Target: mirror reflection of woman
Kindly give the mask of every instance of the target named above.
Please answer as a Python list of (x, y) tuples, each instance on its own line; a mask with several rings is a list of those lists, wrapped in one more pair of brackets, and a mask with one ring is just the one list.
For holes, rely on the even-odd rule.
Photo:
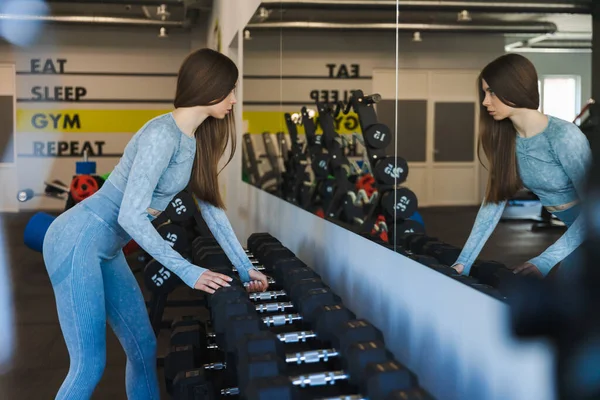
[(489, 178), (484, 200), (478, 213), (470, 235), (461, 253), (453, 267), (460, 273), (468, 276), (472, 265), (499, 221), (507, 202), (524, 186), (536, 195), (547, 210), (566, 224), (567, 230), (558, 240), (541, 254), (516, 266), (511, 266), (514, 273), (544, 278), (556, 265), (560, 265), (559, 274), (573, 274), (578, 266), (584, 236), (581, 209), (587, 172), (590, 168), (592, 157), (591, 149), (587, 138), (575, 124), (537, 111), (540, 104), (537, 71), (527, 58), (517, 54), (507, 54), (496, 59), (486, 66), (480, 74), (480, 133), (479, 144), (487, 157), (489, 165)]

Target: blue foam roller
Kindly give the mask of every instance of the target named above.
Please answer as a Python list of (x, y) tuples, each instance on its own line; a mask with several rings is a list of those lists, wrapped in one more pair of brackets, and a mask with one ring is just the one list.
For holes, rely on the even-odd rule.
[(44, 236), (47, 230), (56, 217), (46, 213), (38, 212), (31, 217), (25, 228), (24, 235), (24, 242), (26, 246), (35, 251), (42, 252)]
[(96, 162), (90, 161), (78, 161), (80, 162), (76, 162), (76, 174), (81, 175), (94, 175), (96, 172)]

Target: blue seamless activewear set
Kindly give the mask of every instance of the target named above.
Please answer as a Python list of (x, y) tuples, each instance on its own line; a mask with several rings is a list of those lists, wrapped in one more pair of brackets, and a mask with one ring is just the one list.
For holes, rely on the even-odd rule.
[[(538, 196), (543, 206), (556, 206), (576, 202), (572, 207), (554, 213), (568, 228), (564, 234), (541, 254), (528, 261), (539, 269), (545, 277), (556, 264), (561, 263), (560, 272), (569, 274), (576, 266), (584, 236), (584, 222), (580, 216), (581, 202), (585, 196), (584, 189), (586, 178), (592, 159), (591, 147), (586, 137), (576, 125), (549, 115), (548, 123), (543, 132), (528, 138), (516, 136), (516, 153), (519, 173), (524, 186)], [(463, 274), (468, 275), (473, 263), (501, 218), (507, 201), (496, 203), (482, 203), (469, 237), (455, 264), (464, 264)]]
[[(188, 185), (195, 157), (196, 139), (185, 135), (177, 126), (172, 114), (168, 113), (148, 121), (134, 136), (128, 144), (120, 161), (99, 191), (60, 215), (50, 226), (44, 239), (43, 256), (54, 291), (60, 324), (70, 356), (70, 369), (57, 395), (56, 399), (89, 399), (102, 376), (106, 362), (106, 321), (111, 326), (127, 355), (126, 378), (127, 399), (159, 399), (159, 388), (156, 373), (156, 338), (150, 324), (143, 296), (121, 250), (132, 238), (155, 259), (168, 268), (192, 288), (206, 269), (192, 264), (178, 253), (160, 236), (151, 223), (154, 218), (148, 209), (163, 211), (174, 196)], [(211, 231), (237, 270), (243, 283), (250, 280), (248, 271), (254, 268), (236, 237), (224, 211), (205, 202), (198, 201), (202, 215)]]

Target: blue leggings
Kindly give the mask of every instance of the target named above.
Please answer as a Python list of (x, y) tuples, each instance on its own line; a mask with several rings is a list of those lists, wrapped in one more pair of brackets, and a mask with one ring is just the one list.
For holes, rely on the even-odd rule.
[(117, 222), (118, 204), (103, 194), (102, 190), (60, 215), (50, 226), (44, 239), (43, 250), (44, 259), (54, 291), (60, 324), (70, 356), (70, 366), (69, 371), (57, 394), (56, 399), (89, 399), (103, 374), (106, 362), (106, 322), (108, 322), (118, 338), (127, 356), (126, 375), (126, 391), (128, 399), (159, 399), (159, 388), (156, 369), (156, 338), (152, 329), (141, 290), (126, 261), (121, 248), (131, 239)]

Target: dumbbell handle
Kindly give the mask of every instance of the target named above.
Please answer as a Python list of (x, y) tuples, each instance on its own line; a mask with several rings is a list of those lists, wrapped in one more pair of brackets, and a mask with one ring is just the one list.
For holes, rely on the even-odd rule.
[(204, 364), (202, 367), (207, 370), (221, 370), (226, 369), (227, 365), (225, 362), (218, 362), (216, 363)]
[(262, 318), (263, 323), (268, 327), (275, 326), (281, 326), (292, 323), (295, 321), (300, 321), (304, 318), (299, 314), (281, 314), (279, 315), (268, 316)]
[(337, 381), (342, 380), (347, 380), (351, 377), (344, 371), (327, 371), (323, 372), (305, 375), (301, 375), (290, 377), (293, 385), (302, 387), (313, 386), (322, 386), (326, 385), (333, 384)]
[(271, 300), (280, 297), (284, 297), (288, 294), (284, 291), (268, 291), (266, 292), (259, 292), (251, 293), (249, 296), (250, 300), (254, 301), (263, 300)]
[(320, 400), (368, 400), (368, 399), (360, 395), (348, 395), (346, 396), (336, 397), (332, 397), (317, 399)]
[(331, 349), (314, 350), (302, 352), (290, 353), (286, 354), (286, 363), (293, 363), (300, 364), (305, 363), (305, 364), (321, 362), (321, 361), (326, 362), (331, 358), (339, 357), (339, 352), (335, 349), (331, 348)]
[(230, 396), (239, 395), (239, 388), (225, 388), (227, 389), (222, 389), (220, 393), (222, 397), (223, 396)]
[[(272, 285), (276, 283), (276, 281), (272, 278), (268, 277), (267, 279), (267, 283), (270, 285)], [(251, 283), (247, 282), (243, 284), (244, 287), (249, 286), (249, 284)]]
[(277, 338), (284, 343), (293, 343), (304, 342), (308, 339), (317, 338), (316, 332), (310, 330), (308, 331), (304, 331), (288, 332), (277, 334)]
[[(325, 372), (317, 373), (306, 375), (302, 375), (290, 377), (290, 381), (295, 386), (304, 387), (311, 386), (309, 387), (318, 386), (331, 385), (340, 380), (349, 380), (349, 375), (344, 371), (329, 371)], [(221, 395), (226, 396), (239, 395), (239, 388), (228, 388), (221, 390)], [(348, 398), (353, 400), (358, 399), (362, 399), (362, 397), (353, 397), (333, 398), (334, 399), (344, 399)]]
[(268, 312), (282, 311), (282, 312), (289, 308), (293, 308), (294, 306), (292, 302), (276, 302), (274, 303), (269, 303), (257, 304), (255, 307), (256, 311), (261, 313)]

